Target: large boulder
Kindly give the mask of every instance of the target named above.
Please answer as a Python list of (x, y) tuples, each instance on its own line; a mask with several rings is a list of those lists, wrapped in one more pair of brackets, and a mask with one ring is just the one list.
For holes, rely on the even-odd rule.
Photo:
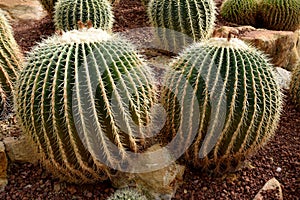
[(215, 32), (215, 36), (220, 37), (227, 37), (230, 32), (234, 36), (232, 37), (237, 37), (246, 42), (251, 44), (267, 54), (273, 64), (278, 67), (281, 67), (290, 71), (292, 71), (295, 66), (300, 59), (300, 30), (294, 32), (290, 31), (277, 31), (262, 29), (256, 29), (250, 26), (232, 27), (223, 26), (216, 29)]

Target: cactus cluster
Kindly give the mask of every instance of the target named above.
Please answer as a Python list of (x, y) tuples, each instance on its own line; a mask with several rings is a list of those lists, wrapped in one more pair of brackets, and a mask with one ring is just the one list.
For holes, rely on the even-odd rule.
[(55, 12), (54, 16), (55, 26), (57, 30), (62, 30), (66, 31), (76, 29), (81, 29), (78, 24), (78, 20), (85, 24), (89, 21), (93, 22), (92, 23), (94, 28), (98, 28), (107, 31), (111, 31), (113, 24), (113, 16), (111, 4), (108, 0), (87, 0), (83, 1), (79, 0), (61, 0), (57, 2), (55, 8)]
[(0, 116), (4, 117), (12, 103), (12, 99), (13, 85), (16, 79), (20, 69), (22, 68), (22, 56), (20, 52), (19, 47), (16, 42), (13, 36), (12, 29), (8, 22), (7, 18), (5, 17), (4, 12), (0, 10)]
[(258, 0), (227, 0), (222, 4), (220, 13), (223, 18), (228, 21), (234, 23), (242, 25), (256, 25), (256, 19), (258, 8)]
[(273, 134), (279, 120), (282, 97), (279, 87), (274, 79), (271, 66), (263, 54), (238, 39), (213, 38), (207, 41), (196, 44), (186, 50), (175, 60), (166, 76), (163, 97), (163, 102), (168, 112), (168, 121), (164, 131), (174, 137), (177, 133), (182, 140), (181, 144), (192, 143), (185, 155), (186, 160), (195, 166), (205, 170), (211, 170), (216, 173), (234, 170), (242, 160), (265, 143)]
[(138, 191), (138, 190), (131, 188), (125, 188), (127, 189), (122, 189), (118, 190), (111, 196), (106, 200), (147, 200), (146, 196), (145, 196)]
[(261, 27), (273, 30), (294, 31), (300, 28), (300, 0), (227, 0), (222, 4), (220, 13), (223, 18), (227, 21), (242, 25), (252, 25), (257, 27)]
[(58, 0), (39, 0), (42, 5), (47, 12), (51, 15), (52, 15), (54, 11), (54, 7), (57, 1)]
[(152, 0), (148, 5), (148, 13), (150, 20), (151, 24), (156, 28), (156, 33), (162, 45), (162, 48), (170, 51), (177, 52), (186, 46), (195, 41), (199, 41), (205, 39), (209, 37), (213, 31), (214, 26), (216, 17), (216, 9), (215, 4), (213, 0)]
[[(101, 30), (92, 28), (88, 29), (74, 30), (47, 39), (31, 51), (24, 69), (21, 74), (16, 86), (15, 104), (18, 118), (24, 133), (26, 133), (39, 148), (42, 155), (42, 160), (47, 168), (62, 179), (70, 182), (83, 183), (106, 179), (109, 174), (107, 167), (108, 163), (112, 166), (117, 166), (122, 163), (117, 157), (120, 153), (123, 159), (127, 156), (126, 151), (139, 152), (144, 132), (140, 129), (150, 121), (150, 109), (156, 97), (152, 83), (151, 72), (128, 42), (122, 39)], [(119, 154), (115, 155), (111, 147), (117, 147)]]
[(295, 102), (298, 107), (300, 107), (300, 61), (293, 71), (291, 79), (290, 88), (290, 93), (292, 97), (294, 102)]
[(300, 28), (300, 0), (261, 0), (259, 7), (259, 19), (263, 21), (261, 25), (265, 28), (275, 30), (277, 30), (294, 31)]

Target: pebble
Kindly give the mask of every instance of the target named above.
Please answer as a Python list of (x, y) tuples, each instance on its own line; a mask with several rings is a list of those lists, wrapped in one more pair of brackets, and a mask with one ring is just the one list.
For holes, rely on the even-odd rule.
[(282, 168), (278, 167), (277, 166), (276, 172), (281, 172), (282, 170)]

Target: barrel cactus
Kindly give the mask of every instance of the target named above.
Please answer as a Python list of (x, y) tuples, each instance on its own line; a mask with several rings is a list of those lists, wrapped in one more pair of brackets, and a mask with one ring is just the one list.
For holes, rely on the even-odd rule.
[(16, 86), (15, 104), (17, 115), (23, 131), (32, 139), (33, 144), (37, 145), (41, 153), (41, 159), (47, 169), (63, 180), (76, 183), (87, 183), (106, 179), (111, 174), (107, 166), (113, 166), (118, 167), (126, 157), (128, 152), (137, 152), (142, 148), (143, 132), (142, 128), (150, 121), (150, 108), (156, 97), (152, 83), (151, 72), (128, 42), (114, 35), (110, 35), (99, 29), (90, 28), (80, 30), (72, 30), (61, 35), (56, 35), (44, 41), (32, 50), (27, 59), (27, 63), (22, 71)]
[(4, 117), (6, 115), (8, 110), (12, 103), (12, 99), (13, 85), (17, 77), (19, 71), (22, 67), (22, 56), (20, 52), (19, 48), (13, 36), (12, 29), (7, 19), (4, 14), (4, 12), (0, 10), (0, 116)]
[(148, 7), (148, 13), (150, 20), (151, 24), (156, 28), (156, 33), (159, 39), (163, 49), (175, 52), (177, 52), (194, 41), (197, 41), (208, 38), (212, 34), (216, 17), (216, 8), (215, 4), (213, 0), (154, 0), (149, 2)]
[(138, 190), (131, 188), (125, 188), (127, 189), (122, 189), (118, 190), (111, 196), (106, 200), (147, 200), (146, 196), (145, 196), (138, 191)]
[(300, 28), (300, 1), (298, 0), (261, 0), (259, 8), (259, 18), (262, 22), (261, 26), (268, 29), (277, 30), (290, 31), (294, 31)]
[(299, 108), (300, 106), (300, 61), (293, 71), (290, 85), (290, 93), (292, 97), (294, 102), (296, 103)]
[(63, 30), (68, 31), (66, 30), (81, 29), (78, 24), (78, 20), (85, 24), (89, 21), (93, 22), (92, 23), (94, 28), (99, 28), (103, 30), (109, 31), (112, 29), (113, 21), (113, 16), (111, 4), (108, 0), (87, 0), (83, 1), (79, 0), (59, 0), (55, 7), (55, 12), (54, 16), (55, 28), (58, 30)]
[(224, 19), (230, 22), (242, 25), (256, 25), (256, 19), (258, 7), (259, 3), (258, 0), (227, 0), (222, 4), (220, 13), (223, 18)]
[(45, 10), (51, 15), (52, 15), (54, 11), (54, 7), (57, 1), (58, 0), (39, 0)]
[(242, 160), (259, 148), (273, 135), (280, 117), (282, 97), (279, 87), (274, 79), (271, 65), (262, 53), (236, 38), (229, 40), (222, 38), (213, 38), (207, 41), (198, 43), (185, 50), (173, 63), (165, 78), (165, 88), (162, 95), (164, 104), (168, 114), (168, 119), (164, 131), (172, 138), (176, 136), (182, 140), (181, 144), (189, 147), (185, 155), (186, 160), (202, 170), (208, 170), (217, 174), (221, 172), (232, 171), (238, 167)]

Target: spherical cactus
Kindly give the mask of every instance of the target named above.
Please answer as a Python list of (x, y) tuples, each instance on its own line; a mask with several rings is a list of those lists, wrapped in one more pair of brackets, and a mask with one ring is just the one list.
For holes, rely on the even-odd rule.
[(128, 152), (138, 152), (142, 146), (142, 135), (146, 133), (142, 129), (150, 120), (150, 108), (155, 99), (155, 94), (151, 79), (152, 75), (147, 67), (129, 43), (122, 39), (111, 35), (99, 29), (89, 28), (80, 30), (75, 30), (64, 33), (60, 36), (56, 35), (44, 41), (30, 52), (26, 65), (17, 82), (15, 100), (17, 115), (23, 132), (27, 134), (38, 147), (41, 153), (41, 159), (47, 168), (62, 179), (70, 182), (85, 183), (106, 179), (109, 174), (106, 166), (118, 167), (126, 157)]
[(118, 190), (110, 197), (106, 200), (147, 200), (146, 196), (145, 196), (135, 189), (129, 188), (125, 188), (127, 189), (122, 189)]
[(39, 0), (45, 10), (51, 15), (52, 15), (54, 11), (54, 7), (57, 1), (58, 0)]
[(194, 41), (198, 41), (209, 37), (213, 31), (215, 21), (216, 17), (216, 7), (213, 0), (152, 0), (148, 5), (148, 14), (152, 25), (157, 28), (156, 33), (161, 43), (163, 48), (170, 51), (177, 52)]
[(268, 29), (277, 30), (290, 31), (294, 31), (300, 28), (300, 1), (298, 0), (261, 0), (259, 8), (259, 18), (262, 22), (261, 26)]
[(228, 21), (234, 23), (242, 25), (256, 25), (256, 18), (258, 7), (258, 0), (227, 0), (222, 4), (220, 13), (223, 18)]
[(292, 97), (294, 102), (295, 102), (298, 107), (300, 107), (300, 61), (293, 71), (290, 85), (290, 93)]
[(168, 136), (181, 138), (182, 144), (190, 148), (185, 153), (186, 160), (202, 170), (210, 170), (217, 174), (221, 172), (234, 170), (242, 160), (260, 147), (273, 135), (278, 123), (281, 110), (282, 100), (281, 91), (274, 79), (271, 67), (264, 55), (255, 49), (250, 47), (240, 40), (235, 38), (229, 41), (223, 38), (213, 38), (207, 41), (196, 44), (186, 50), (175, 60), (165, 78), (165, 88), (162, 96), (164, 104), (168, 114), (168, 119), (164, 131)]
[(66, 30), (80, 29), (78, 22), (80, 21), (85, 24), (89, 21), (93, 22), (92, 23), (94, 28), (99, 28), (103, 30), (110, 31), (113, 25), (113, 16), (111, 4), (108, 0), (88, 0), (84, 1), (76, 0), (59, 0), (55, 7), (55, 12), (54, 16), (55, 26), (57, 30), (63, 30), (68, 31)]
[(12, 29), (7, 20), (5, 16), (3, 11), (0, 10), (0, 118), (5, 116), (8, 110), (12, 103), (12, 98), (13, 85), (15, 81), (19, 71), (22, 67), (22, 56), (20, 52), (19, 48), (13, 36)]

